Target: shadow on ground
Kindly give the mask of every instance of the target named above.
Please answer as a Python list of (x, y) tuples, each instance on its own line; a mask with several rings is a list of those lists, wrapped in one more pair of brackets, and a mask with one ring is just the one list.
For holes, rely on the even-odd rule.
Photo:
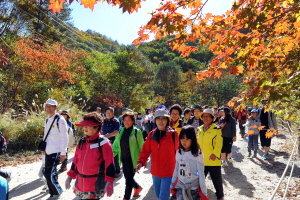
[[(17, 197), (23, 195), (23, 194), (31, 192), (31, 191), (36, 189), (44, 185), (43, 181), (39, 179), (37, 179), (29, 183), (23, 184), (21, 184), (11, 189), (9, 193), (9, 198)], [(38, 194), (27, 199), (34, 200), (32, 199), (36, 200), (39, 199), (48, 195), (48, 193), (42, 193)]]

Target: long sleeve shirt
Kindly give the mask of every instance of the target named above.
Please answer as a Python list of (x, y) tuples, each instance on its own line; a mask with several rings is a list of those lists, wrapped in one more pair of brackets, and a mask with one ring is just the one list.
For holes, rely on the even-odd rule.
[[(186, 186), (190, 185), (197, 179), (199, 180), (199, 184), (202, 192), (206, 197), (207, 195), (207, 190), (205, 182), (204, 169), (204, 165), (203, 154), (198, 154), (197, 158), (193, 155), (192, 155), (191, 151), (185, 152), (181, 149), (181, 153), (180, 154), (178, 150), (176, 153), (176, 164), (174, 172), (172, 178), (172, 183), (170, 187), (171, 188), (175, 186), (175, 188), (177, 188), (175, 185), (177, 179)], [(193, 190), (197, 189), (199, 187), (197, 186), (190, 188)]]
[[(255, 135), (257, 135), (259, 134), (258, 126), (259, 127), (261, 126), (261, 122), (259, 118), (257, 116), (254, 120), (253, 117), (251, 120), (247, 120), (246, 125), (248, 127), (248, 131), (252, 130), (252, 132), (253, 130)], [(256, 129), (255, 127), (256, 125)]]
[[(55, 153), (59, 153), (59, 151), (61, 155), (66, 155), (69, 137), (68, 139), (68, 133), (67, 123), (65, 119), (61, 116), (57, 118), (54, 117), (58, 114), (56, 114), (51, 117), (47, 118), (45, 122), (44, 135), (44, 140), (46, 136), (49, 129), (50, 129), (49, 135), (48, 136), (46, 140), (47, 143), (46, 148), (46, 154), (49, 155)], [(55, 119), (54, 123), (53, 123), (52, 127), (50, 127), (54, 119)]]

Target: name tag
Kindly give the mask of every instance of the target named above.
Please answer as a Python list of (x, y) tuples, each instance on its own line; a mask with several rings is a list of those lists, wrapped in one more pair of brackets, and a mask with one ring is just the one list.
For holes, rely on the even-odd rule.
[(99, 147), (99, 143), (94, 143), (96, 144), (92, 144), (90, 145), (90, 149), (93, 149)]

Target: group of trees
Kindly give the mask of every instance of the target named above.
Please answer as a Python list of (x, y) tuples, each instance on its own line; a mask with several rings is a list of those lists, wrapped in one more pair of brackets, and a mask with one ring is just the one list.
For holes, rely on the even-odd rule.
[(127, 107), (142, 111), (144, 108), (161, 104), (169, 106), (175, 103), (179, 103), (185, 106), (196, 104), (222, 105), (228, 102), (233, 96), (237, 95), (242, 87), (240, 79), (228, 73), (217, 80), (209, 80), (202, 82), (197, 81), (196, 72), (205, 69), (214, 56), (208, 49), (208, 46), (201, 46), (193, 42), (199, 49), (184, 59), (178, 51), (174, 51), (165, 43), (173, 37), (168, 37), (139, 45), (138, 47), (131, 45), (127, 46), (121, 45), (92, 30), (80, 31), (70, 23), (70, 10), (65, 4), (59, 15), (53, 15), (48, 9), (49, 1), (33, 1), (7, 0), (0, 3), (0, 18), (1, 38), (0, 45), (4, 54), (0, 70), (0, 97), (1, 113), (5, 112), (9, 108), (15, 108), (19, 106), (26, 106), (28, 102), (34, 102), (41, 105), (51, 94), (58, 93), (77, 104), (86, 110), (93, 110), (98, 106), (104, 107), (111, 106), (116, 108)]

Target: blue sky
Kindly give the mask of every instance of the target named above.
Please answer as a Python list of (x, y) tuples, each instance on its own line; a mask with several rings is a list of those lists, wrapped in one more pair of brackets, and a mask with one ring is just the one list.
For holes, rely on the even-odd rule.
[[(161, 1), (159, 0), (147, 0), (146, 2), (142, 2), (142, 7), (139, 11), (129, 15), (128, 13), (122, 13), (122, 10), (116, 7), (111, 6), (106, 3), (98, 3), (95, 7), (93, 12), (89, 9), (85, 8), (76, 1), (73, 2), (70, 7), (73, 9), (72, 14), (73, 22), (76, 27), (81, 30), (85, 31), (89, 29), (96, 31), (104, 35), (113, 40), (117, 40), (121, 44), (130, 44), (134, 39), (138, 37), (137, 33), (141, 25), (145, 25), (150, 19), (151, 15), (147, 13), (154, 11), (158, 6)], [(204, 13), (212, 13), (216, 15), (224, 13), (231, 8), (233, 0), (209, 0), (204, 9)]]

